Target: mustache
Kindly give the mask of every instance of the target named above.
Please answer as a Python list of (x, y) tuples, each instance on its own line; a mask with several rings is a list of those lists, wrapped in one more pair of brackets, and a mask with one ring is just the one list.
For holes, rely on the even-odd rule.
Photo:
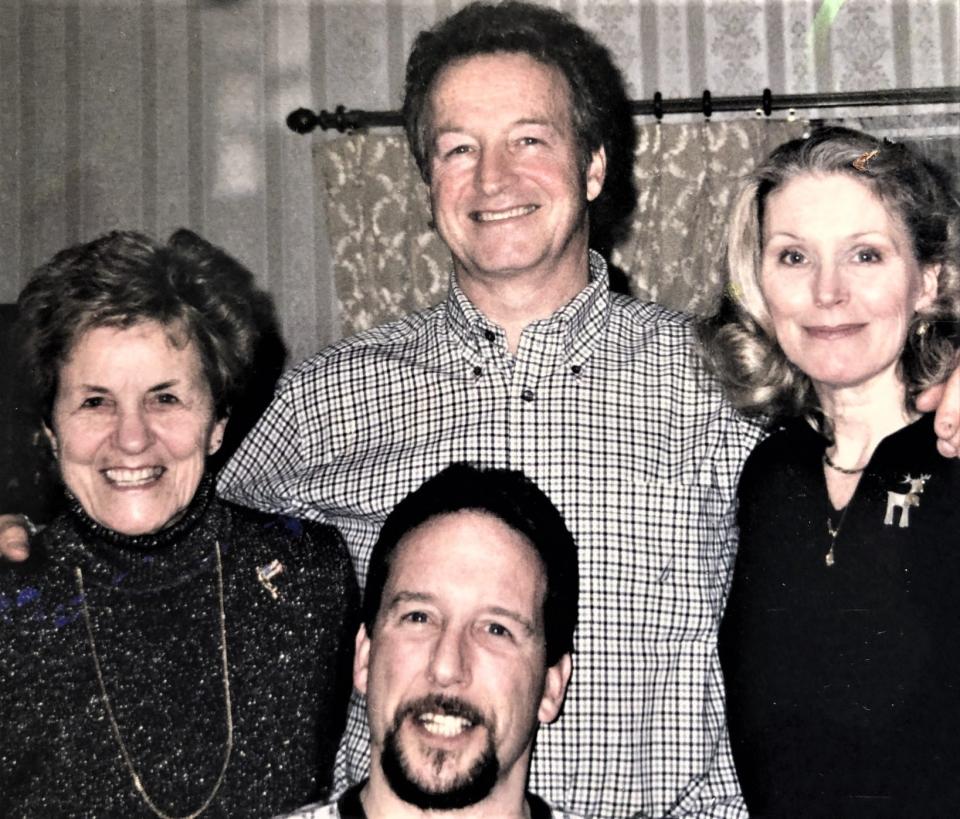
[(484, 714), (475, 706), (463, 699), (442, 694), (431, 694), (405, 703), (398, 709), (393, 722), (394, 730), (398, 730), (404, 719), (431, 712), (465, 719), (473, 725), (487, 725), (487, 720)]

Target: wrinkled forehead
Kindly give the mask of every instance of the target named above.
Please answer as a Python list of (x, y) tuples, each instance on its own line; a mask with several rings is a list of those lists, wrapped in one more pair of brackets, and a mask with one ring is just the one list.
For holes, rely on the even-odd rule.
[(449, 61), (433, 76), (427, 96), (427, 131), (432, 138), (440, 102), (459, 103), (463, 98), (462, 94), (450, 94), (450, 83), (457, 83), (459, 92), (461, 84), (469, 81), (473, 96), (485, 99), (497, 109), (508, 106), (519, 112), (527, 108), (529, 116), (538, 117), (548, 115), (562, 122), (564, 127), (573, 128), (573, 93), (567, 77), (559, 67), (524, 51), (492, 51), (455, 58)]

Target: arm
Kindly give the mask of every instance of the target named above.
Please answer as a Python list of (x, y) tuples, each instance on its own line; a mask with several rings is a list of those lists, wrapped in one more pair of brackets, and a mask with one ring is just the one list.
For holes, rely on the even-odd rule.
[(944, 457), (960, 457), (960, 355), (957, 356), (957, 364), (947, 381), (942, 384), (932, 387), (921, 393), (917, 400), (917, 408), (924, 412), (936, 410), (935, 429), (939, 438), (938, 449)]

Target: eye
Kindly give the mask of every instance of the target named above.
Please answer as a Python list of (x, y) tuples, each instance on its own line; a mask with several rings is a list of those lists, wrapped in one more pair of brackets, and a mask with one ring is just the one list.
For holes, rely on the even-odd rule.
[(869, 247), (867, 248), (858, 249), (855, 253), (854, 258), (857, 263), (864, 263), (866, 264), (882, 262), (881, 254), (874, 248)]
[(486, 625), (486, 630), (488, 634), (499, 637), (513, 637), (512, 632), (505, 626), (497, 622), (492, 622)]
[(429, 621), (429, 617), (425, 612), (417, 610), (405, 613), (400, 618), (401, 622), (420, 624), (424, 624)]
[(171, 405), (180, 403), (180, 399), (175, 395), (171, 393), (159, 393), (154, 397), (158, 404)]
[(795, 249), (784, 249), (778, 256), (778, 261), (782, 264), (790, 266), (794, 266), (802, 264), (806, 261), (806, 257), (799, 251)]
[(544, 143), (542, 142), (544, 141), (536, 137), (530, 136), (525, 136), (519, 140), (522, 145), (529, 146), (535, 145)]
[(80, 406), (85, 409), (96, 409), (105, 406), (105, 399), (101, 396), (90, 396), (83, 400)]
[(451, 149), (446, 152), (445, 156), (450, 157), (460, 155), (465, 155), (471, 151), (471, 146), (465, 144), (461, 145), (458, 145)]

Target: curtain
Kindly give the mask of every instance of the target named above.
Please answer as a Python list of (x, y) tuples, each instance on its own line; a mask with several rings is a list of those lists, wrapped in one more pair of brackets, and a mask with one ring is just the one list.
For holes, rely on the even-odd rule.
[(449, 252), (433, 229), (426, 186), (422, 181), (402, 133), (359, 133), (320, 143), (315, 150), (325, 205), (341, 329), (345, 336), (436, 303), (445, 296), (451, 263)]
[[(805, 131), (805, 122), (739, 120), (680, 124), (656, 123), (639, 126), (634, 175), (639, 199), (628, 233), (615, 249), (611, 261), (625, 273), (632, 294), (689, 312), (708, 313), (715, 304), (721, 281), (720, 245), (728, 207), (744, 173), (776, 145)], [(321, 142), (315, 150), (326, 214), (342, 330), (345, 336), (433, 304), (444, 298), (451, 263), (449, 253), (432, 227), (426, 187), (422, 181), (401, 133), (359, 133)]]
[(638, 145), (634, 165), (634, 177), (639, 201), (627, 236), (612, 253), (612, 262), (624, 271), (632, 294), (643, 300), (655, 301), (671, 308), (698, 314), (709, 314), (717, 303), (723, 274), (722, 245), (728, 211), (745, 174), (777, 145), (804, 133), (809, 123), (797, 121), (732, 120), (720, 122), (645, 124), (638, 127)]
[[(718, 300), (723, 271), (722, 242), (729, 208), (745, 174), (777, 145), (809, 131), (810, 121), (732, 120), (640, 125), (633, 172), (639, 199), (626, 236), (615, 248), (610, 261), (623, 273), (630, 291), (639, 298), (700, 315), (711, 313)], [(315, 151), (322, 188), (325, 192), (327, 220), (342, 329), (345, 335), (397, 318), (443, 299), (450, 270), (450, 255), (431, 226), (427, 193), (401, 133), (360, 133), (322, 142)], [(935, 159), (956, 166), (958, 114), (845, 120), (844, 124), (896, 139), (906, 139)]]

